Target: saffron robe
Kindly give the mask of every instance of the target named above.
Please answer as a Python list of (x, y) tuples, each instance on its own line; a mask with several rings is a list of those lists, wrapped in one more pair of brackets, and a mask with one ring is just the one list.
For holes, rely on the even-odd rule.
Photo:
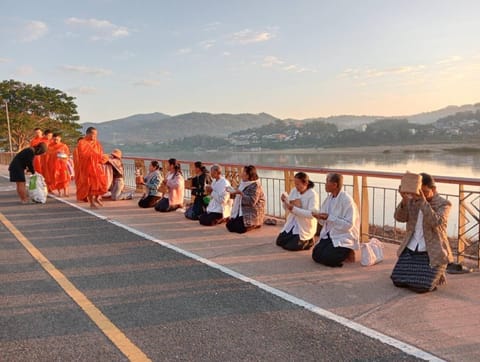
[[(70, 154), (68, 146), (62, 142), (58, 143), (53, 142), (49, 145), (46, 157), (46, 168), (44, 171), (44, 177), (49, 191), (65, 189), (69, 184), (70, 180), (70, 175), (68, 171), (67, 164), (67, 159)], [(59, 154), (63, 154), (67, 156), (67, 158), (58, 158)]]
[[(34, 168), (36, 173), (39, 173), (43, 175), (42, 164), (42, 158), (40, 158), (44, 155), (36, 155), (34, 158)], [(39, 143), (44, 142), (48, 145), (48, 140), (47, 140), (43, 137), (34, 137), (30, 142), (30, 146), (33, 147), (37, 146)]]
[(101, 196), (107, 192), (107, 182), (102, 163), (104, 163), (103, 153), (103, 149), (100, 143), (86, 137), (78, 141), (77, 146), (74, 152), (75, 181), (76, 185), (76, 192), (77, 200), (82, 201), (86, 199), (88, 195), (95, 196)]

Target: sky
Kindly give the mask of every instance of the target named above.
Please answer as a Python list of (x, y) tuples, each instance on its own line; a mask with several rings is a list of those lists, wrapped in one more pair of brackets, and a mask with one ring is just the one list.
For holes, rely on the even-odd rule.
[(168, 1), (74, 0), (0, 0), (0, 80), (10, 79), (59, 89), (76, 98), (80, 122), (102, 122), (141, 113), (160, 112), (171, 115), (193, 112), (228, 113), (267, 113), (279, 118), (302, 119), (346, 114), (396, 116), (432, 111), (450, 105), (480, 103), (480, 20), (480, 1), (474, 0), (290, 0), (172, 0)]

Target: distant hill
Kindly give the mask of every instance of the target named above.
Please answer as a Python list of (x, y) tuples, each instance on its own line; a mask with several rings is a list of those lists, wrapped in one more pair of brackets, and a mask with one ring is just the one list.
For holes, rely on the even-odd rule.
[(220, 137), (224, 137), (233, 132), (274, 122), (277, 118), (265, 113), (257, 114), (215, 114), (194, 112), (175, 116), (170, 116), (160, 113), (136, 115), (121, 119), (100, 123), (88, 123), (82, 124), (84, 131), (88, 126), (93, 126), (97, 128), (99, 132), (99, 138), (101, 141), (113, 144), (123, 144), (156, 143), (176, 139), (198, 135), (206, 135)]
[[(99, 139), (103, 142), (114, 145), (129, 144), (140, 144), (161, 143), (166, 141), (199, 135), (205, 135), (217, 137), (226, 137), (235, 132), (256, 128), (279, 121), (279, 119), (266, 113), (254, 114), (216, 114), (195, 112), (173, 116), (157, 112), (156, 113), (132, 115), (128, 117), (100, 123), (82, 123), (83, 130), (90, 126), (96, 127), (99, 131)], [(366, 125), (380, 119), (408, 119), (411, 123), (424, 124), (433, 123), (442, 118), (454, 115), (460, 112), (474, 112), (480, 109), (480, 103), (471, 105), (455, 106), (449, 106), (439, 110), (406, 116), (391, 117), (368, 115), (340, 115), (327, 117), (309, 118), (300, 120), (290, 119), (283, 120), (303, 125), (308, 122), (320, 121), (335, 124), (339, 130), (351, 129), (360, 130)]]
[[(353, 115), (337, 115), (339, 116), (334, 116), (304, 119), (303, 121), (304, 123), (316, 121), (321, 121), (332, 124), (336, 125), (339, 130), (350, 129), (354, 129), (359, 130), (364, 124), (372, 123), (373, 121), (386, 118), (387, 117), (381, 116), (373, 116), (363, 115), (359, 116)], [(292, 119), (288, 121), (293, 121)]]
[(480, 103), (475, 103), (477, 104), (457, 106), (451, 105), (436, 111), (422, 113), (414, 115), (399, 117), (395, 118), (407, 118), (410, 122), (420, 124), (426, 124), (435, 122), (440, 119), (461, 112), (471, 111), (474, 112), (480, 108)]

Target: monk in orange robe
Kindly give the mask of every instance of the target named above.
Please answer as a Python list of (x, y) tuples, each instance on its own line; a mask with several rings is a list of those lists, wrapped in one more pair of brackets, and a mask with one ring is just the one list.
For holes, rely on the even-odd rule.
[(64, 193), (64, 196), (68, 196), (68, 188), (70, 181), (70, 174), (67, 167), (67, 161), (70, 154), (68, 146), (61, 142), (61, 135), (58, 133), (53, 134), (52, 142), (48, 147), (46, 158), (46, 169), (44, 172), (45, 181), (50, 192), (58, 191), (59, 196), (62, 196), (62, 189)]
[[(30, 147), (35, 147), (40, 143), (45, 141), (43, 137), (43, 133), (41, 129), (39, 128), (35, 128), (34, 131), (34, 138), (31, 139), (30, 143)], [(36, 155), (34, 158), (34, 168), (37, 173), (43, 174), (41, 166), (42, 166), (41, 161), (41, 155)]]
[(89, 127), (84, 138), (80, 139), (77, 144), (74, 155), (75, 172), (76, 176), (77, 200), (83, 200), (87, 199), (91, 208), (97, 208), (97, 205), (102, 206), (101, 196), (107, 192), (107, 180), (102, 165), (106, 161), (103, 156), (103, 149), (100, 143), (97, 139), (97, 130), (93, 127)]
[[(53, 143), (53, 132), (47, 129), (43, 133), (43, 142), (47, 144), (48, 148), (52, 142)], [(44, 153), (46, 154), (40, 156), (40, 169), (41, 169), (40, 173), (45, 177), (44, 173), (48, 172), (47, 170), (46, 172), (47, 164), (47, 153)]]

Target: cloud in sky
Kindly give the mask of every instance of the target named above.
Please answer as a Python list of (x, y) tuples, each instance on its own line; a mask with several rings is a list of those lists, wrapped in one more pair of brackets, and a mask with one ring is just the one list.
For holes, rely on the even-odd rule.
[(183, 55), (188, 54), (192, 52), (192, 49), (190, 48), (181, 48), (183, 49), (179, 49), (177, 52), (177, 54)]
[(361, 79), (376, 78), (393, 75), (417, 73), (427, 68), (423, 65), (416, 65), (414, 66), (403, 66), (388, 68), (381, 69), (371, 68), (359, 69), (361, 68), (348, 68), (343, 71), (340, 75), (341, 78)]
[(263, 58), (263, 63), (260, 65), (265, 68), (273, 68), (284, 71), (289, 72), (299, 73), (308, 72), (316, 73), (317, 71), (314, 69), (298, 66), (300, 65), (292, 64), (288, 64), (283, 60), (282, 60), (275, 56), (267, 56)]
[(85, 74), (99, 76), (106, 76), (112, 74), (112, 71), (108, 69), (90, 67), (84, 66), (64, 65), (60, 67), (62, 70), (72, 72)]
[(111, 40), (119, 38), (126, 37), (130, 35), (130, 30), (123, 26), (119, 26), (114, 24), (107, 20), (101, 20), (93, 18), (85, 19), (72, 17), (65, 20), (65, 23), (68, 25), (84, 28), (93, 32), (94, 34), (89, 38), (94, 41), (101, 40)]
[(0, 63), (7, 63), (11, 61), (11, 59), (7, 58), (1, 58), (0, 56)]
[(206, 31), (212, 31), (216, 30), (221, 23), (219, 22), (212, 22), (205, 25), (203, 30)]
[(16, 68), (15, 73), (18, 76), (26, 76), (31, 75), (34, 71), (33, 67), (29, 65), (25, 65)]
[(437, 62), (436, 64), (441, 65), (447, 65), (461, 61), (463, 58), (459, 56), (451, 56)]
[(254, 43), (258, 43), (267, 41), (271, 39), (275, 36), (273, 33), (265, 31), (255, 31), (248, 29), (244, 29), (231, 35), (230, 38), (233, 43), (244, 45)]
[(91, 94), (95, 94), (97, 91), (97, 89), (93, 87), (85, 86), (78, 86), (80, 87), (76, 87), (68, 89), (67, 92), (74, 94), (87, 95)]
[(136, 86), (153, 87), (158, 86), (162, 83), (160, 81), (153, 79), (141, 79), (143, 80), (139, 80), (132, 82), (132, 85)]
[(206, 50), (210, 49), (211, 48), (215, 45), (216, 41), (214, 40), (204, 40), (206, 41), (201, 41), (199, 44), (200, 47)]
[(39, 39), (44, 36), (48, 33), (48, 28), (47, 24), (41, 21), (33, 20), (25, 23), (20, 31), (19, 35), (21, 42), (31, 42)]
[(264, 57), (262, 65), (264, 67), (272, 67), (276, 65), (280, 65), (284, 64), (284, 61), (283, 61), (278, 58), (274, 56), (268, 56)]

